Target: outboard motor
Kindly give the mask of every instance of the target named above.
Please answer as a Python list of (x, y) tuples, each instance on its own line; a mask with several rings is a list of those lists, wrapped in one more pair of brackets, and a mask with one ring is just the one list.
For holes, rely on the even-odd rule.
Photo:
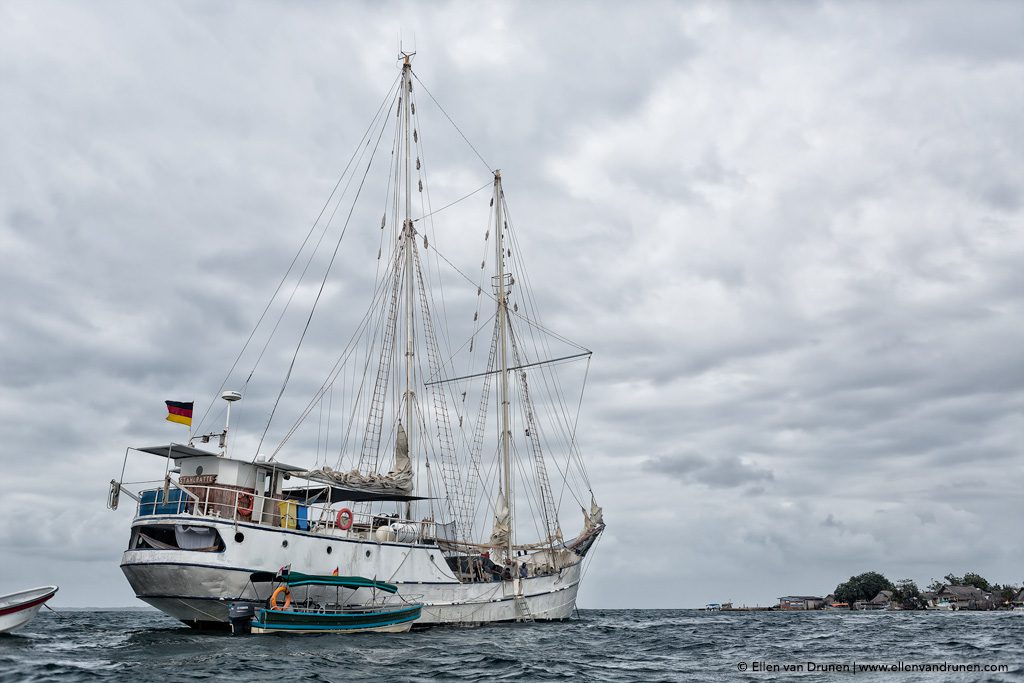
[(233, 635), (247, 635), (251, 633), (251, 621), (255, 612), (254, 607), (248, 603), (229, 603), (229, 620), (231, 627), (231, 631)]

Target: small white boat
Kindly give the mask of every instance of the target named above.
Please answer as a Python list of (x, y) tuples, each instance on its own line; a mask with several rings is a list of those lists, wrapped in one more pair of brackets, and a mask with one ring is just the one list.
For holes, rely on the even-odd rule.
[(58, 590), (58, 586), (45, 586), (0, 596), (0, 634), (12, 631), (23, 626), (33, 619), (44, 604), (55, 595)]

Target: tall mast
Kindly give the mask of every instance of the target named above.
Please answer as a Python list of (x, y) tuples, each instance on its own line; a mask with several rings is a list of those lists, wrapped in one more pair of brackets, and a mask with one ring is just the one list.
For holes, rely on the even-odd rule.
[(501, 411), (502, 415), (500, 427), (501, 439), (504, 493), (509, 514), (509, 529), (506, 552), (509, 560), (513, 559), (513, 534), (514, 528), (512, 482), (510, 443), (511, 434), (508, 371), (507, 336), (507, 288), (505, 268), (504, 241), (503, 201), (500, 170), (495, 170), (494, 178), (496, 243), (497, 293), (497, 323), (499, 331)]
[[(414, 298), (415, 294), (414, 269), (414, 233), (411, 215), (412, 210), (411, 187), (411, 138), (412, 134), (411, 113), (411, 103), (412, 77), (410, 60), (411, 54), (403, 52), (402, 94), (405, 147), (405, 218), (403, 224), (403, 232), (405, 264), (405, 306), (406, 322), (405, 326), (406, 342), (405, 365), (405, 427), (408, 439), (410, 456), (414, 452), (413, 443), (414, 424), (413, 419), (415, 341), (414, 332)], [(406, 520), (411, 518), (411, 502), (406, 502)]]

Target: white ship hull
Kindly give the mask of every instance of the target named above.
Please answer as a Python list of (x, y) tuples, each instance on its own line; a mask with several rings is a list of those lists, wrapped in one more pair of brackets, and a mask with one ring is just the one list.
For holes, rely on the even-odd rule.
[[(127, 549), (120, 565), (137, 597), (167, 614), (191, 625), (215, 627), (228, 621), (228, 603), (241, 600), (260, 601), (268, 596), (257, 594), (249, 580), (252, 571), (276, 571), (285, 564), (305, 573), (330, 574), (338, 567), (340, 574), (363, 576), (396, 584), (401, 600), (423, 603), (422, 617), (415, 624), (471, 624), (523, 620), (560, 620), (569, 618), (574, 610), (581, 572), (581, 558), (554, 573), (507, 581), (462, 583), (452, 573), (438, 547), (431, 545), (385, 543), (335, 536), (281, 529), (251, 524), (197, 518), (190, 515), (173, 516), (146, 516), (143, 525), (173, 523), (217, 527), (226, 547), (220, 552), (173, 549)], [(368, 588), (348, 593), (367, 592), (367, 596), (347, 595), (355, 602), (370, 598)], [(235, 534), (243, 534), (241, 542), (235, 540)]]

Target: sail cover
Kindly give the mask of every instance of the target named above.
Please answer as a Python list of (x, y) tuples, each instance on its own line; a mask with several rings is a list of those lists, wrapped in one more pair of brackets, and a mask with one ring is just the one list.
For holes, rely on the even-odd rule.
[(494, 523), (490, 539), (490, 545), (497, 547), (502, 547), (507, 545), (510, 537), (511, 527), (510, 511), (503, 493), (499, 493), (495, 508), (495, 516)]
[(397, 431), (395, 451), (395, 463), (393, 469), (386, 474), (374, 472), (363, 473), (356, 469), (346, 472), (340, 472), (326, 466), (322, 468), (304, 473), (306, 477), (358, 489), (386, 492), (412, 493), (413, 487), (413, 476), (407, 434), (400, 422)]

